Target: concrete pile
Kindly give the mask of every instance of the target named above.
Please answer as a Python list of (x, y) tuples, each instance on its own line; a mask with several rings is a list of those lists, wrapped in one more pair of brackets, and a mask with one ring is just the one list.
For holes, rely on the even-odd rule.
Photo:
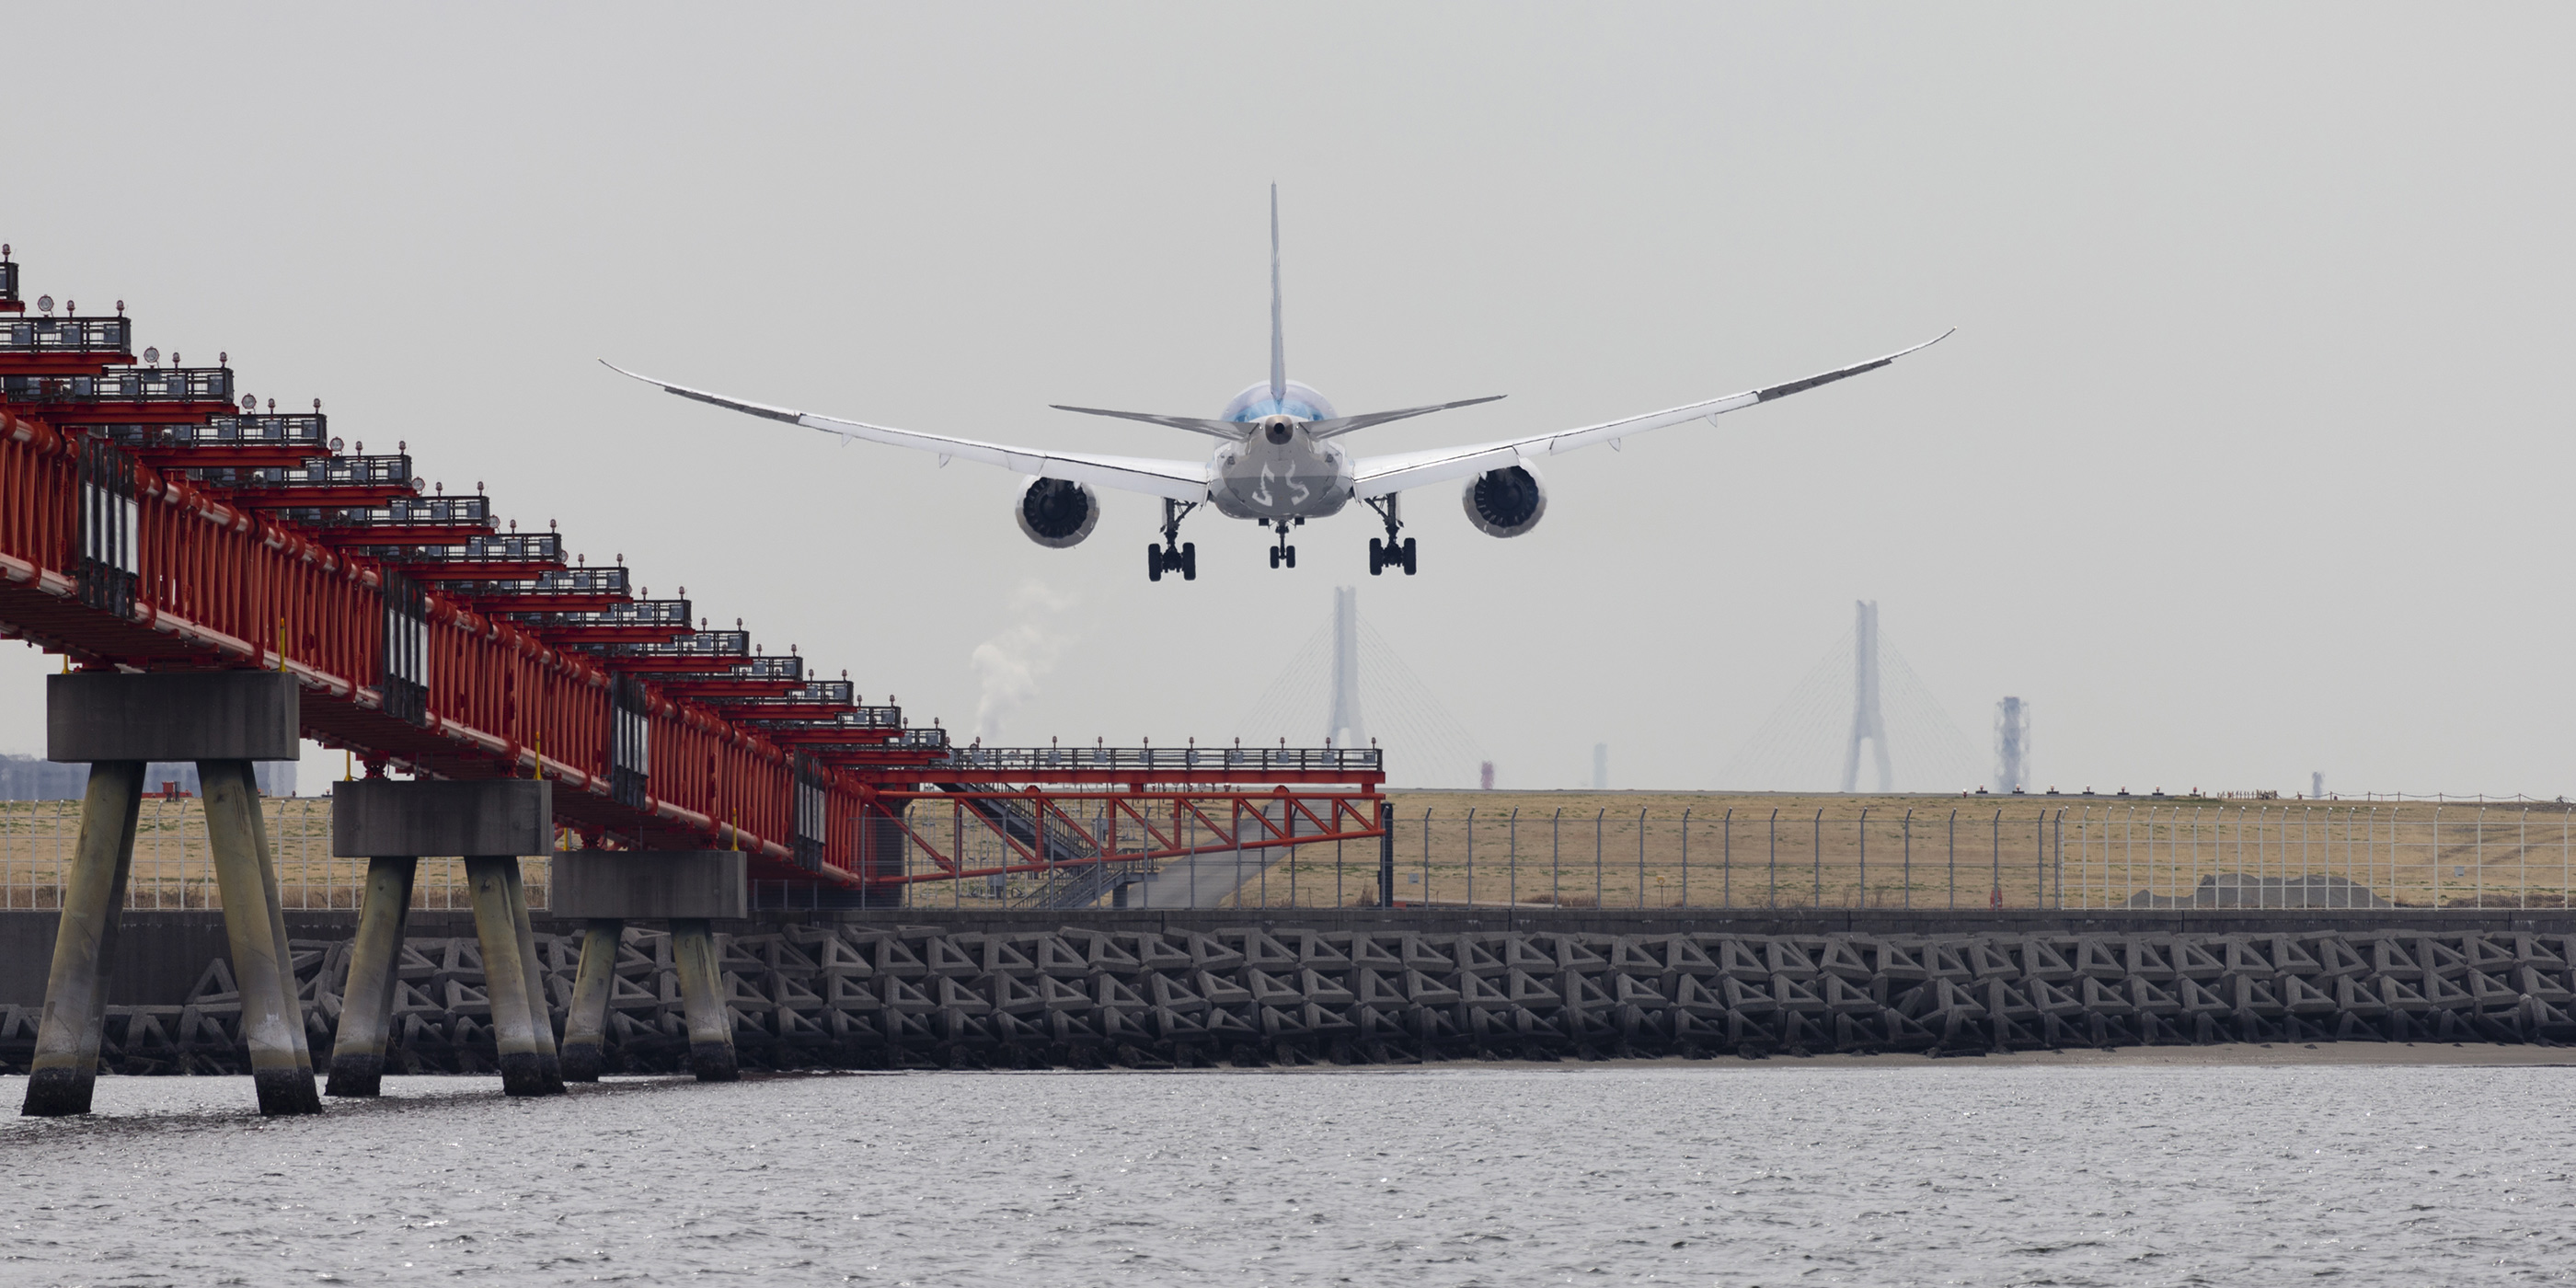
[[(2410, 1041), (2570, 1042), (2573, 936), (2325, 932), (2299, 935), (1994, 935), (1942, 937), (1356, 933), (1244, 928), (1207, 933), (971, 933), (822, 926), (718, 938), (724, 991), (742, 1063), (753, 1068), (1127, 1066), (1894, 1051), (1970, 1054), (1996, 1050), (2231, 1042)], [(401, 953), (391, 1069), (486, 1073), (495, 1058), (475, 939), (409, 939)], [(129, 1072), (220, 1072), (242, 1068), (237, 1000), (218, 961), (185, 1007), (110, 1008), (108, 1065)], [(689, 1039), (667, 933), (628, 929), (621, 938), (605, 1033), (609, 1070), (666, 1071), (684, 1066)], [(296, 940), (294, 959), (316, 1048), (328, 1049), (348, 945)], [(537, 936), (557, 1027), (571, 998), (579, 939)]]

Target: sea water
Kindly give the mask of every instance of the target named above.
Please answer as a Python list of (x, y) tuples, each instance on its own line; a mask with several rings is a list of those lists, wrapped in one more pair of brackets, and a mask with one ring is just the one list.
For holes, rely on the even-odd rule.
[[(33, 1285), (393, 1283), (1352, 1284), (2145, 1284), (2558, 1282), (2576, 1274), (2576, 1069), (2557, 1067), (2026, 1067), (1971, 1060), (1848, 1066), (1812, 1061), (1159, 1073), (941, 1073), (780, 1076), (712, 1086), (679, 1079), (612, 1080), (554, 1100), (509, 1101), (488, 1078), (390, 1078), (379, 1102), (333, 1102), (321, 1118), (260, 1120), (240, 1078), (104, 1078), (93, 1117), (0, 1124), (0, 1284)], [(13, 1105), (24, 1079), (0, 1079)]]

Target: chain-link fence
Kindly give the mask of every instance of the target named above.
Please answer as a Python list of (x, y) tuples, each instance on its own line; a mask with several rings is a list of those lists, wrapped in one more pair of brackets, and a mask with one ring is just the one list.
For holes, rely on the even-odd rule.
[[(910, 906), (1073, 909), (1093, 906), (1278, 908), (1376, 906), (1384, 880), (1398, 905), (1606, 908), (1972, 908), (2365, 907), (2566, 908), (2576, 887), (2576, 817), (2565, 804), (2142, 801), (2001, 798), (1710, 797), (1448, 793), (1396, 797), (1391, 864), (1375, 839), (1232, 851), (1186, 816), (1175, 834), (1198, 854), (1141, 862), (1149, 838), (1102, 807), (1074, 821), (1046, 820), (1050, 870), (948, 881), (922, 840), (972, 869), (1020, 865), (1038, 845), (1025, 818), (980, 813), (959, 801), (921, 800), (907, 810), (904, 869)], [(200, 800), (156, 797), (143, 802), (127, 896), (130, 909), (220, 908)], [(261, 801), (285, 907), (355, 909), (362, 894), (366, 862), (329, 856), (329, 799), (310, 797)], [(0, 907), (53, 908), (79, 830), (79, 801), (0, 803)], [(415, 908), (469, 907), (461, 860), (427, 857), (417, 870)], [(546, 906), (550, 866), (543, 856), (522, 860), (532, 908)], [(810, 887), (756, 890), (761, 907), (801, 907), (816, 900)]]
[[(197, 796), (155, 796), (142, 801), (125, 905), (131, 910), (222, 908), (202, 802)], [(356, 909), (362, 894), (368, 861), (330, 856), (331, 801), (326, 797), (262, 798), (260, 805), (284, 907), (295, 909)], [(79, 831), (81, 801), (0, 802), (0, 907), (56, 909)], [(461, 858), (424, 858), (417, 867), (412, 907), (425, 909), (468, 908), (470, 900)], [(546, 906), (551, 861), (543, 855), (521, 860), (530, 906)]]
[[(1461, 804), (1470, 794), (1396, 795), (1391, 865), (1377, 842), (1326, 843), (1142, 862), (1071, 863), (1054, 872), (920, 883), (908, 892), (915, 906), (1087, 906), (1124, 896), (1126, 907), (1374, 906), (1387, 877), (1397, 905), (1646, 908), (2096, 909), (2177, 907), (2334, 908), (2408, 907), (2563, 908), (2576, 884), (2576, 829), (2564, 804), (2379, 803), (2007, 798), (1706, 797), (1519, 794), (1519, 803)], [(1000, 833), (949, 802), (929, 801), (908, 818), (944, 852), (962, 848), (969, 867), (1015, 862)], [(914, 845), (906, 871), (926, 877), (945, 871)]]

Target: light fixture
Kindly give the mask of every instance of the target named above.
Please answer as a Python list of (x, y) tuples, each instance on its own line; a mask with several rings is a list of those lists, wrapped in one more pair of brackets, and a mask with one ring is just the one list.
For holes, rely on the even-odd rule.
[(160, 355), (156, 347), (147, 347), (143, 356), (148, 364), (157, 364)]

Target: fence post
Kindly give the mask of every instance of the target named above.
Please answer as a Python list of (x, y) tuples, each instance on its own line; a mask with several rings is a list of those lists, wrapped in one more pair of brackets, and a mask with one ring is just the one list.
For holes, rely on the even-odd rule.
[(1603, 844), (1606, 806), (1596, 810), (1596, 887), (1593, 908), (1599, 909), (1603, 906), (1605, 869)]
[(2002, 905), (2000, 886), (2000, 816), (2003, 811), (1999, 806), (1990, 825), (1990, 837), (1992, 870), (1990, 888), (1990, 909), (1999, 909)]
[(1768, 835), (1769, 893), (1767, 907), (1777, 910), (1777, 870), (1776, 847), (1777, 842), (1776, 823), (1778, 810), (1775, 806), (1771, 811), (1767, 825)]
[(1721, 830), (1721, 865), (1722, 907), (1731, 908), (1731, 806), (1722, 817)]
[(1866, 908), (1868, 904), (1866, 873), (1866, 823), (1868, 808), (1864, 806), (1859, 816), (1858, 869), (1858, 885), (1857, 902), (1854, 906)]
[(1637, 896), (1637, 905), (1640, 910), (1646, 907), (1645, 889), (1646, 885), (1646, 809), (1641, 806), (1638, 824), (1639, 831), (1638, 842), (1638, 872), (1639, 882)]
[(1686, 808), (1682, 820), (1681, 853), (1680, 906), (1686, 908), (1690, 907), (1690, 900), (1688, 886), (1689, 833), (1691, 810)]
[[(1466, 903), (1471, 909), (1474, 905), (1473, 892), (1474, 869), (1473, 862), (1473, 823), (1477, 807), (1471, 807), (1467, 813), (1465, 821), (1466, 831)], [(1429, 893), (1426, 886), (1426, 898)]]
[(1956, 827), (1957, 811), (1955, 807), (1950, 813), (1948, 829), (1948, 907), (1954, 910), (1956, 895)]
[(1514, 807), (1507, 823), (1508, 878), (1507, 889), (1507, 903), (1516, 907), (1517, 902), (1517, 817), (1518, 807)]
[(1911, 842), (1910, 825), (1913, 808), (1909, 806), (1903, 819), (1904, 877), (1903, 907), (1910, 912), (1911, 902)]
[(1378, 906), (1382, 909), (1393, 907), (1394, 899), (1395, 849), (1393, 828), (1394, 820), (1394, 808), (1391, 801), (1381, 801), (1379, 808), (1379, 825), (1381, 829), (1378, 881), (1379, 890)]
[(1551, 874), (1550, 907), (1561, 909), (1561, 823), (1563, 810), (1561, 806), (1556, 809), (1551, 822)]
[(1423, 835), (1421, 884), (1422, 902), (1427, 904), (1430, 897), (1432, 880), (1430, 864), (1431, 821), (1432, 809), (1426, 806), (1422, 828)]
[(1814, 870), (1812, 907), (1822, 909), (1822, 872), (1821, 817), (1823, 810), (1820, 806), (1812, 821), (1811, 844), (1811, 855)]

